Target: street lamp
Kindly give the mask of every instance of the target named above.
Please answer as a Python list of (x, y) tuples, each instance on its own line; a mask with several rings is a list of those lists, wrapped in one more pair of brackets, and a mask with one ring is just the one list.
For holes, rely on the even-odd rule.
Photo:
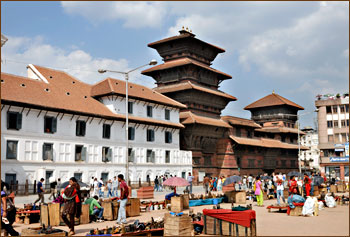
[(126, 94), (126, 101), (125, 105), (126, 115), (126, 175), (125, 175), (127, 184), (129, 181), (129, 162), (128, 155), (129, 157), (128, 151), (129, 145), (128, 138), (129, 130), (128, 108), (128, 85), (129, 73), (130, 73), (139, 69), (146, 66), (151, 65), (156, 65), (157, 63), (157, 61), (156, 60), (152, 60), (147, 64), (143, 65), (136, 68), (128, 71), (126, 72), (111, 70), (103, 69), (99, 69), (98, 72), (100, 73), (104, 73), (108, 72), (117, 73), (124, 75), (126, 83), (126, 88), (125, 86)]
[(301, 172), (301, 157), (299, 156), (301, 156), (300, 152), (301, 154), (301, 149), (300, 132), (300, 122), (299, 117), (302, 116), (315, 112), (318, 112), (318, 109), (314, 110), (316, 111), (308, 112), (303, 114), (297, 115), (297, 119), (298, 133), (298, 157), (299, 169), (300, 177), (302, 177)]

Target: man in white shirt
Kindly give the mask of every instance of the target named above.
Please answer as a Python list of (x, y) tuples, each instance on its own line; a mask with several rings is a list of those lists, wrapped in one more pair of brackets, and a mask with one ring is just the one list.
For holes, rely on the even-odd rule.
[(98, 185), (99, 187), (99, 183), (97, 179), (98, 178), (94, 178), (93, 189), (93, 195), (91, 196), (98, 196), (99, 194), (99, 190)]
[(114, 178), (112, 182), (112, 194), (114, 197), (118, 197), (118, 189), (119, 183), (116, 176), (114, 176)]
[(252, 189), (253, 178), (251, 174), (248, 176), (248, 188), (251, 189)]
[(284, 191), (284, 187), (283, 180), (281, 179), (277, 179), (276, 183), (277, 191), (276, 189), (277, 193), (277, 202), (279, 206), (280, 204), (280, 198), (282, 198), (282, 199), (285, 204), (285, 200), (283, 192)]
[(188, 181), (190, 185), (189, 186), (189, 193), (192, 194), (192, 183), (194, 178), (195, 177), (191, 175), (191, 171), (190, 173), (189, 171), (187, 181)]

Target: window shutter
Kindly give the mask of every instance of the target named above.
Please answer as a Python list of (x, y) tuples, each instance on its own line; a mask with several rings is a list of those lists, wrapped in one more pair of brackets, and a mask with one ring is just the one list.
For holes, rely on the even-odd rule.
[(52, 120), (52, 125), (51, 129), (52, 133), (55, 133), (57, 130), (57, 118), (53, 117)]
[(43, 156), (42, 157), (43, 160), (46, 160), (45, 156), (46, 152), (45, 148), (45, 144), (43, 144), (42, 147)]
[(136, 151), (132, 150), (131, 155), (131, 162), (134, 162), (135, 158), (135, 152)]
[(85, 136), (86, 132), (86, 123), (85, 122), (81, 122), (82, 128), (82, 136)]
[(131, 140), (134, 140), (135, 138), (135, 129), (136, 128), (132, 127), (131, 132)]
[(155, 139), (155, 137), (154, 130), (151, 130), (151, 141), (154, 141)]
[(86, 160), (87, 151), (86, 147), (83, 147), (82, 150), (81, 156), (81, 160), (84, 161)]
[(76, 134), (77, 136), (81, 135), (79, 134), (80, 126), (80, 122), (78, 121), (76, 121)]
[(48, 152), (48, 160), (54, 161), (53, 160), (53, 145), (51, 145), (50, 148), (51, 148)]
[(19, 131), (21, 129), (22, 125), (22, 114), (21, 113), (17, 113), (17, 126), (16, 127)]
[(155, 163), (155, 151), (152, 151), (151, 156), (151, 162), (154, 163)]
[(10, 125), (10, 112), (7, 112), (7, 129), (9, 129)]
[(112, 149), (110, 148), (108, 148), (108, 151), (106, 157), (107, 159), (106, 160), (107, 162), (111, 161), (112, 155)]
[(112, 126), (108, 125), (106, 127), (106, 137), (109, 138), (110, 138), (111, 127)]

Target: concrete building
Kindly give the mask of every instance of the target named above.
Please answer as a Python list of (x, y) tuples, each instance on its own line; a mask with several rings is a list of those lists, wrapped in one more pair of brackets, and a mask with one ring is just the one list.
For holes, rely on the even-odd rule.
[(64, 182), (73, 176), (84, 182), (88, 182), (92, 176), (106, 180), (111, 178), (121, 173), (125, 174), (127, 157), (125, 140), (126, 133), (125, 122), (126, 108), (129, 114), (129, 177), (132, 182), (151, 180), (157, 175), (172, 174), (180, 177), (192, 171), (192, 158), (191, 151), (183, 151), (179, 149), (180, 145), (179, 139), (180, 129), (184, 127), (179, 121), (179, 111), (186, 106), (146, 87), (131, 83), (129, 85), (129, 107), (125, 108), (125, 82), (120, 80), (108, 78), (94, 85), (87, 84), (78, 80), (64, 72), (38, 66), (28, 65), (28, 77), (24, 77), (1, 73), (1, 148), (1, 178), (7, 182), (18, 180), (19, 184), (24, 184), (26, 179), (31, 183), (43, 177), (48, 181), (49, 177), (61, 178)]
[(315, 171), (315, 172), (319, 171), (320, 167), (320, 152), (318, 148), (318, 132), (312, 128), (310, 127), (306, 127), (300, 130), (306, 134), (301, 136), (301, 145), (302, 145), (309, 148), (309, 150), (305, 150), (301, 151), (301, 164), (302, 170)]
[(344, 180), (349, 180), (349, 152), (348, 148), (349, 144), (349, 93), (345, 94), (332, 97), (319, 96), (315, 103), (318, 110), (318, 131), (320, 155), (320, 162), (321, 172), (328, 176), (335, 172), (337, 176)]

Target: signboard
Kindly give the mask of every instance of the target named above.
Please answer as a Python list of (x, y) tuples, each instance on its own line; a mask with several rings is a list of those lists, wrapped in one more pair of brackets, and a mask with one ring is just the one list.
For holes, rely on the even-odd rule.
[(345, 157), (349, 158), (349, 142), (348, 142), (346, 143), (345, 144)]
[(349, 162), (349, 157), (331, 157), (329, 158), (330, 162)]
[(336, 153), (337, 152), (341, 151), (339, 152), (344, 151), (344, 148), (335, 148)]
[(343, 144), (334, 144), (335, 149), (336, 148), (343, 147), (345, 145)]

